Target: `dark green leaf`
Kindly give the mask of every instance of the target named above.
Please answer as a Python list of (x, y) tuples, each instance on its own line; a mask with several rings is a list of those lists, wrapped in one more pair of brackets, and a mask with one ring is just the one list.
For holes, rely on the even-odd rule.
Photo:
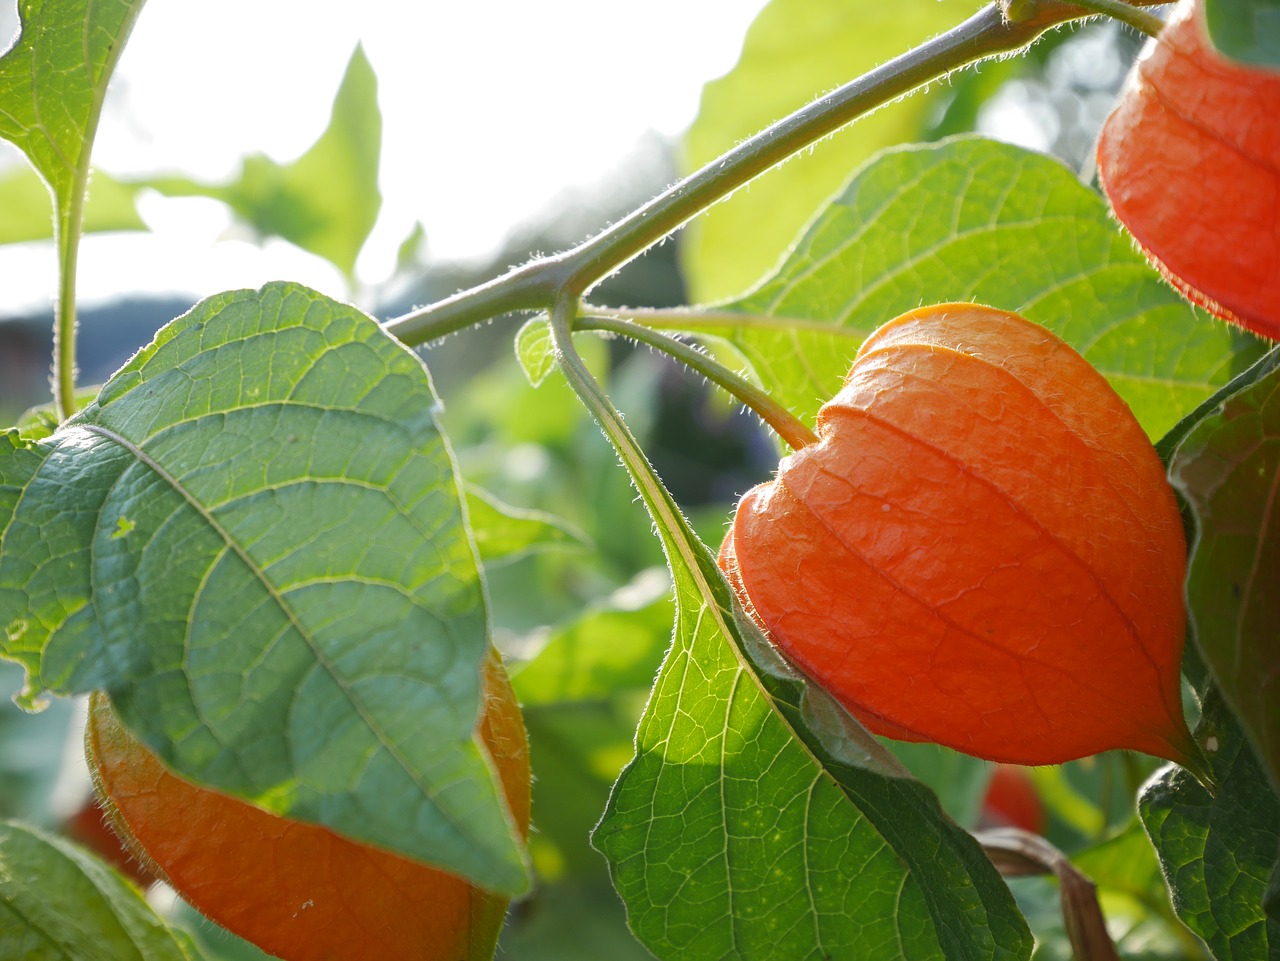
[[(684, 167), (692, 172), (770, 124), (819, 96), (960, 22), (982, 4), (972, 1), (939, 3), (934, 0), (899, 0), (891, 5), (870, 0), (772, 0), (760, 13), (747, 33), (740, 60), (730, 73), (705, 85), (698, 116), (684, 139)], [(918, 138), (937, 103), (939, 84), (933, 93), (921, 92), (874, 112), (760, 178), (695, 221), (687, 233), (681, 254), (694, 299), (706, 302), (740, 294), (772, 267), (818, 206), (844, 183), (851, 171), (881, 147)]]
[(169, 325), (110, 380), (96, 401), (44, 440), (0, 439), (0, 652), (28, 668), (27, 704), (44, 694), (108, 689), (124, 722), (181, 773), (291, 817), (310, 820), (464, 874), (493, 889), (520, 891), (527, 881), (521, 849), (474, 729), (479, 700), (479, 665), (489, 644), (484, 594), (451, 455), (434, 419), (435, 398), (424, 366), (366, 315), (294, 284), (212, 297)]
[(1187, 926), (1207, 942), (1218, 961), (1260, 961), (1280, 958), (1280, 920), (1264, 914), (1263, 898), (1280, 846), (1280, 804), (1245, 737), (1216, 689), (1211, 689), (1205, 699), (1202, 720), (1195, 733), (1209, 756), (1217, 787), (1212, 797), (1187, 771), (1170, 765), (1147, 784), (1139, 798), (1139, 813), (1159, 856), (1172, 895), (1175, 911)]
[(1041, 154), (975, 137), (887, 151), (863, 168), (813, 222), (776, 273), (750, 294), (708, 318), (701, 328), (728, 337), (749, 358), (761, 382), (784, 404), (806, 419), (839, 388), (861, 341), (881, 324), (921, 304), (972, 300), (1023, 314), (1058, 333), (1105, 374), (1153, 438), (1159, 436), (1262, 349), (1251, 337), (1236, 352), (1234, 334), (1188, 306), (1148, 265), (1116, 227), (1103, 200), (1061, 164)]
[(187, 935), (168, 927), (133, 886), (106, 865), (70, 843), (14, 822), (0, 822), (0, 958), (26, 961), (194, 961), (199, 955)]
[(1252, 382), (1242, 386), (1187, 433), (1170, 464), (1170, 478), (1194, 512), (1197, 531), (1190, 564), (1187, 592), (1197, 643), (1223, 694), (1236, 712), (1274, 786), (1280, 791), (1280, 603), (1275, 585), (1280, 584), (1280, 448), (1280, 373), (1270, 361), (1254, 368)]
[(1257, 65), (1280, 68), (1280, 0), (1205, 0), (1205, 13), (1210, 35), (1215, 45), (1229, 57)]
[(317, 141), (298, 160), (284, 166), (260, 154), (246, 158), (239, 179), (227, 185), (209, 185), (182, 178), (157, 178), (137, 182), (136, 186), (149, 186), (168, 196), (205, 196), (221, 200), (263, 236), (278, 236), (337, 265), (349, 278), (354, 278), (356, 259), (377, 219), (381, 204), (378, 178), (382, 131), (381, 114), (377, 103), (377, 79), (362, 48), (356, 46), (334, 102), (330, 123)]

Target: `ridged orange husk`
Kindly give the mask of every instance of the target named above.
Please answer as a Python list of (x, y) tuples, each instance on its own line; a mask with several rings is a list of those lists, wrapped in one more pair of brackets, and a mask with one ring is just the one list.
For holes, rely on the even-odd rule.
[[(508, 902), (455, 876), (403, 857), (350, 840), (318, 825), (289, 820), (177, 777), (123, 727), (104, 694), (92, 697), (86, 740), (90, 766), (115, 829), (179, 894), (207, 917), (285, 961), (382, 961), (408, 957), (419, 961), (478, 961), (491, 959)], [(530, 772), (524, 723), (507, 677), (495, 655), (487, 660), (484, 676), (485, 706), (478, 732), (495, 762), (510, 810), (522, 833), (527, 834), (530, 812)]]
[(915, 310), (883, 326), (864, 343), (843, 388), (818, 414), (817, 442), (783, 459), (775, 478), (744, 495), (719, 558), (744, 605), (778, 647), (874, 732), (894, 738), (936, 742), (979, 757), (1023, 764), (1050, 764), (1122, 747), (1182, 761), (1195, 751), (1180, 708), (1180, 664), (1184, 630), (1183, 590), (1186, 550), (1178, 507), (1154, 448), (1126, 405), (1096, 370), (1057, 336), (1015, 314), (968, 304), (947, 304)]
[(1159, 268), (1188, 297), (1216, 314), (1272, 339), (1280, 339), (1280, 73), (1230, 61), (1214, 49), (1207, 38), (1201, 5), (1184, 0), (1134, 69), (1122, 97), (1102, 129), (1097, 156), (1100, 181), (1116, 215)]

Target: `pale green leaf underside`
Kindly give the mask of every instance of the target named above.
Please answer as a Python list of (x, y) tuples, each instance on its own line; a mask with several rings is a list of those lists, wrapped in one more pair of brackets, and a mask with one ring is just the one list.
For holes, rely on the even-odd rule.
[(113, 961), (195, 961), (199, 956), (187, 935), (169, 928), (137, 890), (107, 866), (70, 843), (16, 823), (0, 821), (0, 958), (27, 961), (66, 961), (70, 959), (109, 959)]
[(89, 147), (111, 71), (144, 0), (21, 0), (18, 7), (23, 29), (17, 42), (0, 60), (0, 136), (20, 147), (55, 193), (61, 209), (71, 206), (87, 172)]
[(215, 295), (166, 327), (104, 387), (97, 400), (45, 440), (24, 443), (7, 434), (0, 457), (0, 651), (28, 669), (26, 698), (107, 688), (125, 722), (180, 772), (295, 818), (314, 821), (469, 876), (492, 888), (518, 892), (525, 884), (524, 863), (486, 754), (473, 733), (479, 703), (479, 666), (489, 644), (483, 591), (451, 456), (434, 418), (435, 399), (424, 367), (369, 317), (293, 284)]
[(863, 339), (883, 323), (917, 306), (950, 301), (971, 301), (1021, 313), (1058, 333), (1097, 367), (1127, 401), (1151, 437), (1158, 437), (1246, 363), (1236, 349), (1255, 357), (1260, 348), (1218, 323), (1192, 308), (1151, 270), (1108, 214), (1104, 201), (1058, 162), (1044, 155), (992, 141), (966, 137), (937, 144), (887, 150), (861, 169), (804, 233), (777, 272), (702, 327), (732, 340), (776, 398), (806, 420), (838, 390)]

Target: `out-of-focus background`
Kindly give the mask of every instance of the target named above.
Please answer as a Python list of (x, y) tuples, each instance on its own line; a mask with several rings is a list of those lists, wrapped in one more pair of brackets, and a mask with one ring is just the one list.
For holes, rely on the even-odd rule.
[[(607, 5), (579, 0), (463, 4), (258, 0), (151, 0), (122, 58), (100, 122), (81, 263), (79, 361), (83, 384), (101, 383), (165, 322), (216, 291), (290, 278), (389, 318), (583, 239), (784, 113), (972, 14), (971, 0), (665, 0)], [(497, 322), (422, 350), (444, 404), (442, 417), (467, 480), (512, 506), (551, 513), (572, 535), (487, 572), (498, 642), (512, 659), (534, 749), (536, 832), (530, 842), (542, 886), (513, 910), (499, 955), (525, 960), (648, 957), (632, 939), (589, 833), (630, 750), (632, 730), (670, 634), (671, 611), (661, 550), (609, 446), (556, 377), (533, 391), (512, 356), (513, 322)], [(728, 298), (764, 276), (806, 221), (864, 160), (884, 146), (977, 132), (1053, 153), (1088, 180), (1091, 145), (1139, 44), (1132, 34), (1100, 22), (1051, 36), (1026, 55), (967, 70), (857, 124), (760, 180), (593, 291), (595, 303), (658, 307)], [(620, 342), (583, 342), (656, 467), (709, 543), (716, 544), (736, 497), (771, 472), (779, 452), (758, 423), (669, 361)], [(16, 150), (0, 142), (0, 423), (46, 401), (56, 267), (47, 195)], [(61, 703), (31, 718), (0, 702), (0, 813), (56, 827), (79, 812), (78, 836), (89, 838), (97, 821), (77, 752), (77, 706)], [(1039, 773), (1023, 797), (1053, 837), (1070, 847), (1122, 818), (1133, 761), (1109, 759)], [(964, 823), (1013, 817), (994, 798), (991, 767), (935, 749), (902, 750)], [(558, 692), (545, 663), (521, 680), (519, 666), (567, 644), (607, 644), (634, 652), (622, 686), (584, 698)], [(254, 959), (258, 952), (201, 926), (210, 958)], [(15, 0), (0, 0), (0, 49), (18, 30)], [(1024, 887), (1029, 910), (1052, 918), (1052, 889)], [(776, 183), (811, 198), (806, 208), (771, 203)], [(0, 687), (7, 696), (22, 682), (18, 669), (0, 664)]]

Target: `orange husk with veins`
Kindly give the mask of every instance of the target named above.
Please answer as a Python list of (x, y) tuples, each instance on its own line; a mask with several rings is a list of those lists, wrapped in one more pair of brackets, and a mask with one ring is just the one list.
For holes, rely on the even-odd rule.
[[(318, 824), (293, 821), (178, 777), (124, 727), (104, 694), (93, 695), (86, 735), (87, 758), (113, 827), (142, 862), (207, 917), (285, 961), (314, 961), (409, 958), (425, 961), (490, 961), (509, 900), (475, 886), (465, 879), (420, 862), (349, 839)], [(495, 651), (482, 667), (483, 706), (476, 734), (492, 758), (514, 822), (521, 835), (527, 835), (530, 818), (530, 770), (525, 725), (511, 685)]]
[(1280, 339), (1280, 72), (1231, 61), (1212, 47), (1203, 20), (1203, 4), (1184, 0), (1135, 66), (1116, 108), (1103, 125), (1097, 151), (1099, 179), (1116, 215), (1161, 272), (1191, 300), (1219, 316), (1272, 339)]
[(847, 707), (869, 730), (892, 738), (935, 742), (986, 759), (1031, 765), (1057, 763), (1114, 748), (1130, 748), (1184, 763), (1197, 753), (1180, 708), (1180, 667), (1185, 621), (1182, 588), (1187, 554), (1179, 511), (1159, 458), (1127, 406), (1095, 369), (1056, 336), (1014, 314), (969, 304), (947, 304), (915, 310), (885, 325), (865, 342), (842, 389), (818, 414), (818, 442), (783, 459), (775, 478), (743, 496), (719, 559), (746, 610), (789, 659)]

